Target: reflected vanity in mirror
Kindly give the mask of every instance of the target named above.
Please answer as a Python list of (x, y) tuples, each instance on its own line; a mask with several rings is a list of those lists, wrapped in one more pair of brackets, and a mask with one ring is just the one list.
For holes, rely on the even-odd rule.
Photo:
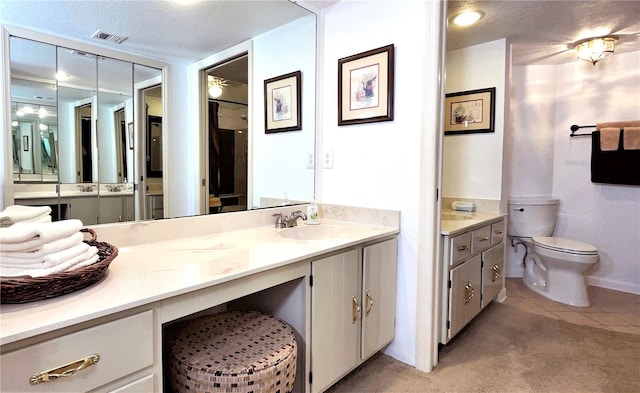
[[(136, 216), (134, 183), (136, 170), (136, 129), (145, 129), (146, 106), (134, 99), (134, 70), (140, 66), (136, 81), (141, 91), (152, 84), (157, 86), (161, 84), (160, 70), (86, 52), (12, 36), (10, 40), (12, 121), (14, 176), (14, 204), (51, 206), (54, 220), (77, 218), (87, 225), (134, 220)], [(139, 122), (135, 118), (136, 108), (141, 113)]]

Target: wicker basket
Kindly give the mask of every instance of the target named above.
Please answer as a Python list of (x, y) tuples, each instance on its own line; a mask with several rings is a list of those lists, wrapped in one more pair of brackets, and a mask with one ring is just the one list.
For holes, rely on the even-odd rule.
[(296, 374), (297, 346), (294, 334), (290, 326), (273, 316), (253, 311), (230, 311), (214, 315), (201, 317), (189, 323), (178, 335), (172, 344), (169, 364), (172, 386), (175, 392), (208, 393), (292, 393)]
[(96, 233), (91, 229), (85, 228), (80, 231), (91, 234), (91, 239), (84, 242), (98, 248), (99, 260), (93, 264), (69, 271), (62, 272), (41, 277), (22, 276), (18, 277), (0, 277), (1, 285), (0, 303), (7, 303), (20, 304), (52, 298), (71, 293), (94, 284), (103, 279), (111, 262), (118, 255), (118, 249), (109, 243), (96, 241)]

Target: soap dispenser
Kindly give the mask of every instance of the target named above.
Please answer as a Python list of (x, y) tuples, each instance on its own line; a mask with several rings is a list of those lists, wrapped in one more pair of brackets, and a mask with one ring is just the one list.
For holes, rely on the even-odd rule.
[(316, 225), (320, 223), (319, 218), (318, 211), (318, 207), (315, 201), (311, 201), (307, 208), (307, 218), (304, 222), (307, 224), (312, 225)]

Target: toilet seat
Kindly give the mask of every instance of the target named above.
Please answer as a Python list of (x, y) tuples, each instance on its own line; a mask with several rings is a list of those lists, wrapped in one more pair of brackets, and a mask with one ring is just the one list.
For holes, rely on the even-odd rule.
[(548, 250), (571, 254), (578, 255), (597, 255), (597, 249), (593, 245), (586, 243), (558, 237), (533, 237), (532, 240), (534, 245)]

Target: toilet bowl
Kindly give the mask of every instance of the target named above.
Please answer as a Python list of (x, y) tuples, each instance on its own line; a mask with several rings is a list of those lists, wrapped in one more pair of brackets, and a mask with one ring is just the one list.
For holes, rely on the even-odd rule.
[(570, 239), (550, 236), (555, 228), (556, 218), (559, 201), (555, 199), (509, 200), (509, 215), (508, 233), (515, 247), (519, 244), (524, 244), (527, 251), (524, 258), (524, 267), (523, 282), (529, 289), (555, 301), (574, 306), (585, 307), (590, 306), (585, 276), (585, 272), (599, 261), (598, 250), (590, 244)]
[(531, 251), (525, 256), (525, 269), (523, 281), (528, 288), (550, 299), (573, 306), (586, 307), (590, 305), (585, 277), (585, 272), (599, 260), (596, 248), (586, 243), (557, 237), (533, 237), (529, 243)]

